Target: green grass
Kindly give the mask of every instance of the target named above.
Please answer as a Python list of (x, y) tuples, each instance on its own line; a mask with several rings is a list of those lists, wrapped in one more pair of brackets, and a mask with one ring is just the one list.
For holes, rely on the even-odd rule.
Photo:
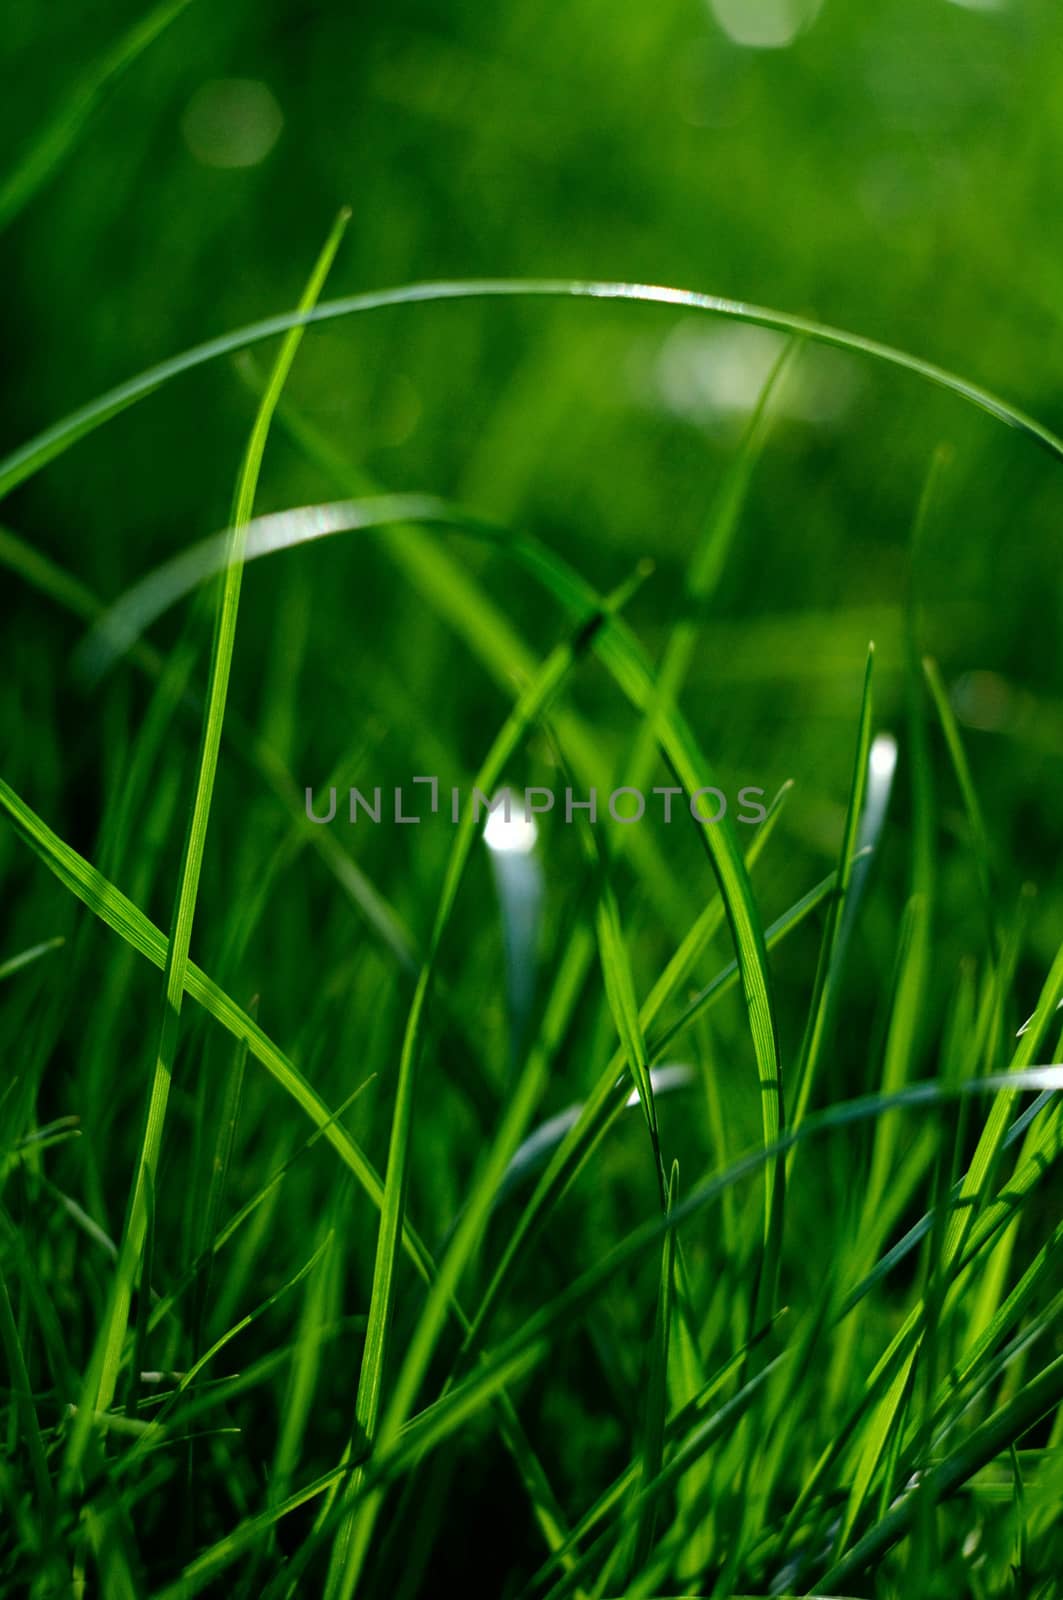
[[(698, 73), (679, 9), (578, 7), (564, 25), (514, 5), (427, 19), (413, 0), (379, 26), (326, 7), (304, 28), (173, 2), (140, 17), (114, 4), (110, 44), (84, 20), (44, 91), (42, 23), (13, 18), (15, 154), (0, 177), (0, 224), (14, 261), (11, 405), (0, 450), (3, 678), (0, 682), (0, 1346), (0, 1596), (267, 1600), (451, 1593), (529, 1600), (628, 1596), (1053, 1597), (1063, 1594), (1063, 1223), (1063, 892), (1057, 874), (1063, 733), (1058, 521), (1063, 470), (1054, 370), (1035, 331), (1056, 290), (1039, 257), (1055, 13), (932, 9), (857, 21), (830, 7), (787, 51), (741, 52), (699, 12)], [(990, 345), (964, 279), (942, 288), (929, 223), (904, 218), (911, 127), (975, 187), (997, 181), (973, 39), (994, 45), (1033, 198), (1001, 190), (1000, 214), (955, 198), (943, 228), (957, 260), (1012, 266)], [(194, 167), (179, 114), (203, 79), (270, 80), (288, 121), (261, 173)], [(510, 785), (601, 794), (598, 819), (555, 805), (526, 854), (492, 858), (472, 795)], [(696, 825), (691, 794), (763, 790), (765, 820)], [(603, 797), (620, 785), (678, 795), (673, 820), (612, 821)], [(83, 248), (97, 213), (118, 222), (127, 183), (126, 256)], [(930, 65), (895, 120), (900, 39)], [(384, 821), (347, 822), (349, 786), (384, 792)], [(776, 176), (794, 138), (805, 153), (797, 212)], [(888, 184), (897, 239), (861, 232)], [(425, 815), (415, 827), (387, 819), (394, 785)], [(335, 821), (309, 821), (304, 800), (336, 789)], [(698, 220), (706, 185), (730, 229)], [(437, 814), (411, 777), (438, 774)], [(718, 279), (729, 294), (652, 285)]]

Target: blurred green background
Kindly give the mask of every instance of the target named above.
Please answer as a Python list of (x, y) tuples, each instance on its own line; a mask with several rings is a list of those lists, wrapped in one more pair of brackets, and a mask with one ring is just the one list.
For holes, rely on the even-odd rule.
[[(203, 339), (292, 306), (338, 208), (354, 213), (326, 295), (437, 277), (574, 276), (682, 285), (823, 319), (939, 362), (1061, 425), (1063, 17), (1055, 0), (958, 5), (944, 0), (667, 0), (568, 4), (206, 4), (199, 0), (109, 90), (69, 159), (7, 231), (3, 246), (3, 436), (8, 448), (131, 373)], [(840, 839), (868, 639), (878, 646), (876, 723), (902, 739), (894, 816), (853, 948), (848, 1041), (824, 1067), (823, 1094), (852, 1094), (876, 1082), (875, 1037), (908, 883), (904, 613), (915, 598), (919, 647), (939, 659), (967, 738), (1008, 909), (1028, 878), (1039, 885), (1023, 959), (1038, 973), (1057, 948), (1063, 892), (1057, 873), (1063, 745), (1063, 481), (1058, 464), (1023, 437), (905, 374), (809, 346), (786, 377), (729, 562), (704, 625), (683, 704), (725, 787), (796, 785), (758, 884), (767, 921), (830, 868)], [(407, 307), (314, 329), (304, 340), (287, 397), (357, 472), (386, 490), (438, 492), (543, 538), (603, 591), (651, 556), (656, 569), (629, 608), (632, 623), (656, 657), (682, 608), (686, 563), (781, 341), (762, 331), (663, 307), (514, 301)], [(395, 563), (387, 534), (342, 538), (256, 564), (245, 577), (230, 707), (278, 749), (298, 784), (320, 785), (364, 741), (351, 781), (390, 783), (424, 770), (467, 783), (510, 703)], [(222, 762), (192, 953), (242, 1001), (261, 993), (264, 1021), (336, 1103), (370, 1061), (395, 1060), (406, 1008), (393, 966), (313, 861), (278, 881), (268, 916), (227, 968), (226, 909), (250, 891), (289, 824), (238, 765)], [(225, 526), (265, 355), (186, 376), (73, 450), (5, 503), (2, 520), (108, 600), (189, 542)], [(121, 793), (150, 690), (119, 671), (89, 694), (68, 665), (83, 626), (5, 573), (0, 728), (4, 775), (63, 836), (92, 858), (102, 815)], [(5, 11), (0, 141), (8, 166), (139, 9), (123, 3), (46, 7), (18, 0)], [(425, 828), (344, 834), (343, 844), (420, 938), (428, 933), (450, 834)], [(499, 1083), (506, 1058), (500, 943), (484, 861), (448, 975), (480, 1016)], [(704, 900), (708, 878), (694, 840), (662, 830), (674, 924), (639, 900), (630, 913), (643, 990)], [(450, 1217), (479, 1136), (457, 1113), (418, 1125), (412, 1212)], [(542, 655), (563, 631), (558, 608), (495, 553), (456, 537), (447, 544)], [(958, 848), (943, 861), (934, 979), (939, 1006), (982, 926), (969, 852)], [(158, 923), (167, 923), (195, 741), (193, 720), (159, 768), (184, 787), (138, 895)], [(260, 510), (337, 498), (341, 490), (277, 428), (267, 451)], [(588, 665), (572, 694), (620, 768), (636, 726), (600, 668)], [(78, 1106), (89, 1132), (136, 1125), (145, 1049), (134, 1009), (115, 1051), (138, 1066), (107, 1105)], [(777, 968), (785, 1061), (796, 1051), (817, 953), (812, 929)], [(57, 1031), (52, 1109), (77, 1101), (77, 1038), (91, 1022), (91, 987), (78, 989)], [(546, 825), (547, 949), (571, 910), (574, 843)], [(52, 934), (70, 913), (60, 889), (9, 897), (11, 945)], [(751, 1138), (759, 1120), (739, 1001), (719, 1013), (718, 1057), (742, 1056), (733, 1078)], [(100, 1220), (119, 1223), (129, 1170), (123, 1160), (88, 1183)], [(910, 529), (932, 454), (942, 444), (949, 456), (914, 560)], [(359, 1135), (382, 1161), (387, 1107), (359, 1102)], [(533, 739), (514, 781), (551, 782), (551, 748)], [(944, 828), (962, 841), (964, 823), (938, 742)], [(15, 886), (42, 881), (4, 831), (0, 859)], [(263, 1088), (245, 1161), (261, 1182), (268, 1091)], [(342, 1395), (322, 1428), (321, 1465), (336, 1459), (346, 1415)], [(610, 1193), (609, 1231), (638, 1216), (651, 1187), (637, 1200)], [(576, 1062), (545, 1110), (566, 1106), (592, 1074)], [(366, 1282), (372, 1237), (350, 1244)], [(105, 973), (100, 940), (78, 958)], [(181, 616), (156, 630), (162, 645), (180, 636)], [(447, 1092), (433, 1076), (424, 1092), (430, 1111)], [(132, 893), (137, 875), (119, 860), (115, 879)], [(608, 1023), (587, 1020), (590, 1055)], [(155, 977), (131, 978), (147, 1006)], [(580, 1481), (579, 1451), (557, 1469)]]

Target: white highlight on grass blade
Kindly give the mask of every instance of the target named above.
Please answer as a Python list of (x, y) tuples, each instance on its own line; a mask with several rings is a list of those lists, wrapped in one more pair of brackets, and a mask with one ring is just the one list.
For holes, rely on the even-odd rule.
[[(650, 1071), (651, 1082), (655, 1096), (685, 1087), (694, 1080), (693, 1069), (686, 1064), (660, 1064)], [(638, 1091), (634, 1090), (628, 1097), (625, 1103), (626, 1108), (636, 1108), (640, 1103)]]
[(887, 784), (892, 781), (897, 759), (897, 742), (891, 734), (879, 734), (873, 741), (869, 758), (869, 775), (872, 783)]
[(260, 164), (273, 148), (283, 127), (283, 113), (267, 84), (255, 80), (227, 79), (207, 81), (194, 93), (181, 118), (182, 135), (189, 152), (204, 166), (226, 169), (248, 168)]
[(891, 733), (880, 733), (872, 742), (868, 758), (868, 778), (858, 843), (858, 848), (868, 845), (874, 846), (881, 832), (892, 789), (898, 757), (897, 741)]
[(858, 850), (868, 846), (874, 847), (878, 839), (889, 803), (898, 757), (897, 741), (891, 733), (881, 733), (875, 737), (869, 750), (867, 784), (857, 844)]
[[(496, 1204), (513, 1190), (519, 1182), (541, 1166), (578, 1120), (583, 1110), (582, 1102), (568, 1107), (546, 1120), (525, 1139), (512, 1157), (499, 1189)], [(688, 1064), (667, 1063), (650, 1068), (650, 1078), (654, 1099), (687, 1087), (695, 1081), (695, 1072)], [(625, 1101), (626, 1109), (640, 1106), (638, 1091), (634, 1089)]]
[[(965, 1093), (970, 1093), (1021, 1090), (1030, 1091), (1063, 1091), (1063, 1064), (1047, 1064), (988, 1075), (980, 1079), (962, 1081), (959, 1087)], [(1057, 1009), (1063, 1009), (1062, 1001)], [(1032, 1016), (1025, 1028), (1033, 1021)]]
[(734, 43), (751, 48), (784, 48), (793, 43), (797, 36), (814, 22), (821, 8), (822, 0), (710, 0), (710, 7), (719, 25)]
[(0, 981), (8, 979), (46, 954), (63, 946), (65, 942), (64, 936), (57, 936), (39, 943), (0, 963)]
[(489, 811), (483, 832), (484, 842), (493, 853), (503, 856), (509, 854), (527, 855), (533, 850), (538, 838), (538, 828), (533, 818), (526, 818), (520, 808), (511, 805), (509, 819), (505, 816), (503, 808)]
[[(1033, 1013), (1017, 1031), (1016, 1037), (1022, 1037), (1028, 1030), (1034, 1019), (1036, 1013)], [(1056, 1009), (1063, 1010), (1063, 1001), (1062, 999)]]
[(489, 851), (495, 889), (501, 915), (506, 972), (509, 1031), (508, 1072), (511, 1082), (519, 1069), (532, 1018), (535, 997), (545, 884), (540, 853), (536, 849), (539, 831), (522, 795), (511, 794), (509, 804), (489, 811), (483, 829), (483, 840)]
[(877, 846), (888, 808), (897, 764), (898, 748), (895, 736), (882, 732), (873, 739), (868, 752), (867, 780), (856, 843), (856, 851), (840, 936), (840, 948), (844, 948), (851, 936), (865, 888), (873, 854)]
[(1003, 10), (1009, 0), (948, 0), (948, 3), (970, 10), (987, 12)]
[(0, 461), (0, 500), (78, 441), (178, 376), (298, 326), (316, 325), (397, 305), (410, 306), (432, 302), (502, 298), (572, 298), (679, 306), (803, 337), (819, 345), (840, 349), (901, 369), (950, 392), (1008, 426), (1020, 430), (1059, 460), (1063, 460), (1063, 440), (1033, 417), (987, 389), (918, 356), (876, 340), (773, 309), (694, 291), (658, 285), (574, 280), (528, 279), (477, 279), (409, 284), (321, 303), (310, 312), (277, 315), (209, 340), (152, 366), (74, 410), (22, 444)]
[[(75, 671), (90, 683), (100, 678), (119, 657), (127, 652), (155, 621), (184, 596), (227, 566), (230, 530), (224, 530), (193, 545), (128, 589), (96, 622), (75, 653)], [(243, 562), (339, 533), (420, 520), (445, 520), (445, 504), (435, 496), (409, 495), (338, 501), (260, 516), (248, 525)]]

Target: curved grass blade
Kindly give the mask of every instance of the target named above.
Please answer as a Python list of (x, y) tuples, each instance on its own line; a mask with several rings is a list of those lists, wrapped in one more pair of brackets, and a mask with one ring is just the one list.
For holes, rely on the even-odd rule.
[[(584, 1102), (577, 1102), (552, 1116), (538, 1126), (518, 1147), (508, 1165), (493, 1202), (497, 1206), (515, 1189), (544, 1165), (566, 1136), (578, 1123), (584, 1108)], [(689, 1086), (694, 1080), (693, 1071), (682, 1063), (667, 1063), (650, 1069), (650, 1078), (655, 1102), (662, 1094), (666, 1095)], [(626, 1096), (625, 1107), (630, 1109), (641, 1108), (642, 1101), (637, 1091), (633, 1090)]]
[[(766, 1143), (771, 1141), (782, 1124), (782, 1089), (775, 1024), (762, 928), (729, 816), (717, 824), (698, 828), (716, 879), (735, 947), (761, 1090), (762, 1116)], [(642, 715), (652, 715), (667, 760), (690, 801), (703, 788), (713, 785), (712, 773), (679, 711), (662, 706), (649, 660), (635, 638), (620, 620), (614, 625), (598, 632), (594, 647), (627, 699)], [(533, 539), (503, 529), (472, 514), (447, 508), (444, 518), (500, 544), (553, 594), (577, 621), (595, 613), (603, 602), (595, 590), (558, 556)], [(775, 1174), (765, 1173), (765, 1241), (780, 1227), (774, 1203)]]
[[(376, 1481), (387, 1481), (440, 1442), (481, 1408), (501, 1385), (544, 1357), (551, 1344), (551, 1329), (571, 1319), (581, 1305), (591, 1302), (605, 1283), (636, 1258), (660, 1244), (663, 1235), (774, 1157), (775, 1151), (759, 1148), (700, 1185), (665, 1218), (650, 1220), (534, 1318), (519, 1334), (495, 1350), (470, 1381), (424, 1412), (403, 1432), (387, 1457), (376, 1461), (362, 1493)], [(800, 1129), (788, 1129), (779, 1142), (782, 1147), (816, 1138), (901, 1109), (939, 1106), (973, 1094), (993, 1093), (1006, 1082), (1011, 1090), (1059, 1092), (1063, 1087), (1062, 1067), (1027, 1068), (1010, 1075), (995, 1075), (965, 1082), (931, 1080), (908, 1085), (894, 1096), (872, 1095), (808, 1116)], [(352, 1469), (341, 1465), (315, 1480), (287, 1501), (250, 1518), (186, 1568), (180, 1579), (159, 1593), (155, 1600), (183, 1600), (197, 1593), (284, 1516), (342, 1483)], [(770, 1372), (766, 1367), (751, 1382), (761, 1385)]]
[(513, 279), (417, 283), (321, 303), (309, 312), (274, 316), (203, 343), (155, 365), (66, 416), (9, 454), (0, 464), (0, 498), (10, 492), (83, 437), (173, 379), (206, 364), (297, 328), (398, 306), (452, 301), (500, 298), (570, 298), (655, 304), (695, 311), (763, 327), (841, 349), (902, 370), (944, 390), (1029, 437), (1058, 460), (1063, 460), (1063, 440), (1030, 416), (987, 390), (933, 363), (886, 344), (806, 319), (768, 308), (678, 288), (617, 282)]
[(456, 1426), (483, 1405), (504, 1372), (512, 1375), (545, 1358), (560, 1330), (574, 1323), (618, 1274), (660, 1244), (665, 1234), (718, 1199), (724, 1192), (761, 1171), (763, 1166), (790, 1147), (901, 1110), (926, 1109), (963, 1101), (970, 1096), (1063, 1089), (1063, 1066), (1046, 1065), (966, 1080), (925, 1080), (908, 1085), (893, 1095), (874, 1094), (838, 1104), (820, 1113), (811, 1113), (799, 1128), (786, 1130), (772, 1147), (758, 1147), (699, 1184), (666, 1215), (648, 1220), (553, 1300), (526, 1320), (523, 1327), (485, 1355), (474, 1373), (412, 1421), (391, 1450), (380, 1453), (366, 1475), (366, 1484), (386, 1480), (426, 1449), (436, 1446)]
[[(75, 667), (83, 678), (94, 683), (170, 608), (209, 579), (224, 571), (229, 563), (232, 529), (226, 528), (195, 543), (145, 575), (99, 615), (76, 651)], [(243, 529), (243, 564), (341, 533), (452, 519), (455, 514), (439, 497), (422, 494), (376, 496), (294, 508), (250, 518)]]

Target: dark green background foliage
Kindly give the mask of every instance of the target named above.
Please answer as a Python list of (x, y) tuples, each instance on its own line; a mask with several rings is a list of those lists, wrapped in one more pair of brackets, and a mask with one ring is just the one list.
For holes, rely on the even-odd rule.
[[(124, 2), (44, 7), (17, 0), (4, 11), (0, 127), (3, 192), (3, 454), (122, 380), (196, 343), (295, 306), (339, 208), (352, 214), (321, 299), (420, 280), (551, 277), (678, 285), (808, 317), (910, 351), (1060, 426), (1063, 30), (1056, 0), (1004, 0), (997, 10), (929, 0), (824, 5), (787, 48), (744, 49), (700, 0), (631, 4), (191, 4), (106, 82), (100, 67), (142, 13)], [(255, 513), (380, 492), (436, 494), (498, 527), (534, 536), (603, 596), (652, 560), (622, 614), (656, 666), (682, 623), (697, 630), (679, 705), (721, 788), (792, 786), (751, 878), (764, 927), (843, 862), (861, 713), (900, 748), (890, 808), (840, 913), (825, 899), (768, 957), (784, 1099), (801, 1077), (828, 967), (809, 1111), (920, 1080), (1006, 1071), (1062, 938), (1059, 800), (1063, 763), (1063, 456), (917, 376), (813, 340), (794, 343), (750, 452), (747, 421), (787, 341), (775, 332), (680, 307), (582, 299), (477, 298), (400, 306), (311, 328), (302, 341), (265, 450)], [(1023, 1151), (1039, 1174), (966, 1272), (934, 1228), (836, 1324), (846, 1294), (969, 1168), (992, 1111), (1009, 1122), (1028, 1102), (981, 1097), (864, 1120), (797, 1149), (766, 1254), (760, 1169), (683, 1223), (675, 1260), (657, 1239), (591, 1293), (506, 1390), (560, 1507), (562, 1560), (590, 1550), (583, 1593), (799, 1593), (841, 1564), (834, 1594), (1055, 1594), (1060, 1467), (1056, 1111), (1049, 1105), (967, 1195), (983, 1220)], [(1, 1592), (124, 1594), (343, 1592), (328, 1488), (275, 1516), (287, 1497), (369, 1448), (355, 1407), (375, 1271), (379, 1209), (287, 1093), (193, 1000), (184, 1006), (143, 1262), (128, 1261), (133, 1297), (112, 1426), (72, 1450), (107, 1320), (162, 1018), (162, 978), (26, 850), (26, 818), (0, 830), (0, 1021), (5, 1390)], [(363, 1086), (341, 1123), (384, 1173), (409, 1015), (457, 832), (443, 817), (418, 826), (300, 827), (303, 786), (392, 785), (424, 772), (468, 790), (530, 673), (584, 621), (496, 540), (437, 526), (349, 532), (247, 566), (190, 953), (335, 1109)], [(181, 601), (95, 682), (75, 655), (95, 607), (230, 519), (240, 467), (277, 341), (185, 373), (28, 477), (0, 506), (0, 776), (31, 810), (168, 934), (193, 799), (216, 587)], [(597, 857), (577, 828), (543, 820), (534, 1007), (522, 1028), (506, 995), (512, 911), (477, 840), (440, 946), (418, 1045), (404, 1215), (441, 1260), (580, 940), (587, 956), (514, 1140), (591, 1094), (624, 1036), (627, 985), (639, 1006), (717, 889), (702, 837), (652, 811), (636, 830), (600, 824)], [(734, 985), (662, 1057), (693, 1072), (659, 1107), (660, 1167), (638, 1110), (614, 1119), (505, 1285), (482, 1345), (493, 1351), (660, 1210), (674, 1158), (680, 1199), (765, 1138), (749, 1014)], [(543, 1499), (517, 1472), (498, 1411), (482, 1405), (389, 1479), (355, 1575), (365, 1595), (546, 1593)], [(590, 649), (504, 765), (503, 782), (587, 788), (571, 729), (589, 739), (602, 794), (626, 778), (642, 723), (601, 650)], [(707, 1403), (739, 1402), (648, 1524), (636, 1491), (653, 1469), (653, 1428), (739, 1355)], [(460, 1298), (474, 1312), (533, 1191), (529, 1181), (506, 1192), (462, 1261)], [(400, 1256), (388, 1310), (382, 1410), (424, 1309), (425, 1287)], [(891, 1410), (871, 1374), (913, 1307), (926, 1323), (908, 1381)], [(666, 1025), (735, 954), (723, 915), (660, 1015)], [(751, 475), (714, 583), (691, 580), (737, 466)], [(475, 1370), (445, 1323), (410, 1414)], [(942, 1463), (954, 1476), (891, 1534), (888, 1508), (916, 1469)], [(148, 1449), (129, 1455), (181, 1373), (264, 1300), (268, 1304), (171, 1401)], [(219, 1228), (287, 1161), (284, 1177), (204, 1272), (187, 1275)], [(601, 1546), (566, 1535), (631, 1462)], [(276, 140), (247, 166), (216, 164), (272, 115)], [(1029, 1064), (1057, 1060), (1048, 989)], [(524, 644), (513, 658), (482, 643), (500, 617)], [(936, 659), (947, 692), (936, 707), (918, 662)], [(988, 1337), (967, 1389), (947, 1382)], [(869, 640), (876, 641), (873, 700), (861, 698)], [(16, 972), (3, 963), (62, 938)]]

